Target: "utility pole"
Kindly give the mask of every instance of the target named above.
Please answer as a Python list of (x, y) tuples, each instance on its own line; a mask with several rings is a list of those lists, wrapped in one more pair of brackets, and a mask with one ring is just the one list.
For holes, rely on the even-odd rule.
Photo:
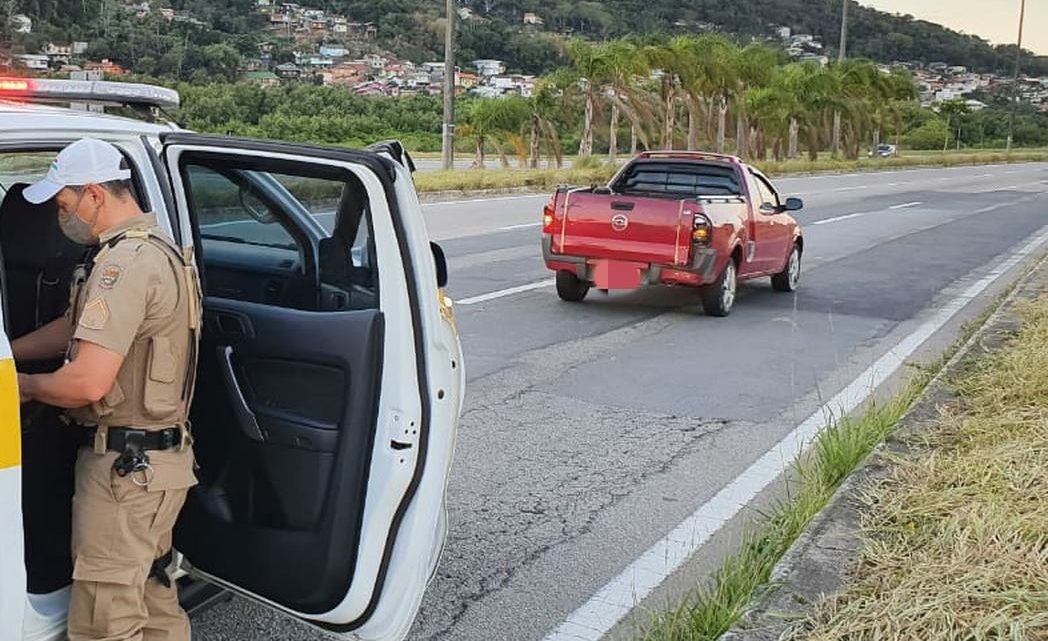
[(442, 166), (444, 170), (454, 169), (454, 105), (455, 83), (455, 57), (454, 53), (455, 39), (455, 25), (456, 13), (455, 0), (446, 0), (445, 62), (443, 96), (442, 158)]
[[(843, 0), (842, 7), (842, 16), (838, 63), (843, 63), (846, 57), (848, 29), (848, 12), (850, 0)], [(835, 110), (834, 114), (833, 127), (831, 146), (831, 154), (835, 157), (839, 154), (841, 135), (841, 114), (839, 110)]]
[(846, 56), (848, 29), (848, 20), (849, 0), (843, 0), (841, 29), (838, 61), (841, 62), (845, 61)]
[(1009, 122), (1009, 131), (1007, 139), (1007, 151), (1011, 152), (1013, 141), (1015, 120), (1017, 107), (1020, 100), (1019, 89), (1019, 81), (1022, 47), (1023, 31), (1025, 11), (1025, 0), (1020, 0), (1019, 32), (1018, 32), (1016, 57), (1014, 69), (1013, 86), (1013, 93), (1010, 117)]

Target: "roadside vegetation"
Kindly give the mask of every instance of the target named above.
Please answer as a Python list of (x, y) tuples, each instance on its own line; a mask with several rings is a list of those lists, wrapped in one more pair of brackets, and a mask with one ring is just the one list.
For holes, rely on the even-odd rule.
[[(425, 171), (415, 173), (416, 189), (420, 192), (498, 190), (521, 189), (547, 191), (558, 185), (574, 185), (583, 186), (606, 183), (620, 165), (600, 162), (582, 162), (563, 169), (490, 169), (483, 171)], [(870, 160), (835, 160), (826, 156), (815, 161), (799, 160), (756, 162), (757, 166), (773, 177), (793, 174), (872, 171), (895, 168), (934, 167), (947, 167), (1004, 163), (1048, 161), (1048, 149), (1014, 151), (1009, 154), (1002, 150), (953, 153), (938, 152), (930, 154), (906, 153), (897, 158)]]
[[(867, 548), (862, 580), (842, 597), (821, 605), (817, 617), (797, 632), (797, 639), (956, 638), (942, 633), (944, 623), (970, 622), (973, 607), (992, 617), (1024, 611), (1029, 625), (1048, 625), (1045, 543), (1048, 518), (1041, 501), (1048, 486), (1048, 445), (1044, 410), (1048, 401), (1048, 297), (1029, 309), (1026, 329), (1007, 351), (980, 364), (972, 376), (960, 382), (961, 396), (970, 399), (961, 412), (880, 490), (867, 498), (872, 510), (882, 510), (866, 520), (875, 541)], [(797, 484), (786, 499), (771, 510), (734, 555), (729, 556), (708, 583), (689, 595), (677, 608), (655, 617), (641, 636), (644, 641), (715, 641), (737, 622), (770, 579), (774, 567), (815, 516), (828, 504), (843, 481), (884, 441), (937, 374), (998, 306), (993, 304), (979, 317), (966, 325), (954, 346), (932, 363), (915, 366), (906, 388), (887, 402), (873, 403), (856, 416), (844, 416), (828, 426), (794, 467)], [(984, 598), (970, 603), (963, 590), (996, 585), (1003, 594), (983, 590)], [(956, 573), (958, 585), (942, 585), (943, 568)], [(1025, 484), (1014, 498), (998, 502), (1016, 483)], [(997, 568), (992, 562), (998, 553), (1009, 556), (1005, 567)], [(917, 620), (928, 623), (901, 629), (884, 627)], [(999, 524), (992, 522), (1000, 510), (1013, 512)], [(1018, 560), (1026, 564), (1024, 576), (1013, 576)], [(955, 610), (937, 611), (941, 599), (947, 599)], [(990, 634), (978, 638), (1041, 638)], [(968, 412), (979, 420), (969, 424), (958, 418)], [(981, 497), (970, 508), (966, 503), (973, 495)], [(906, 555), (916, 549), (919, 559)], [(1004, 533), (990, 548), (985, 545)]]
[(896, 463), (888, 479), (865, 495), (863, 529), (867, 539), (860, 569), (844, 592), (819, 604), (813, 617), (798, 628), (793, 638), (814, 641), (834, 639), (1048, 639), (1048, 474), (1048, 299), (1047, 295), (1022, 307), (1023, 329), (999, 351), (973, 361), (953, 384), (958, 399), (910, 444), (913, 450)]

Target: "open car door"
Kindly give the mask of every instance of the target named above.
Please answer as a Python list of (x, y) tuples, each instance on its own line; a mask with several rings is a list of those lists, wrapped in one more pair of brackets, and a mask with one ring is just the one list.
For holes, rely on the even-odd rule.
[(408, 170), (377, 153), (179, 133), (165, 135), (161, 155), (170, 175), (176, 227), (194, 232), (182, 244), (194, 244), (205, 297), (198, 377), (191, 415), (200, 484), (192, 490), (175, 531), (175, 547), (190, 573), (337, 633), (352, 631), (355, 638), (395, 641), (406, 637), (444, 544), (444, 495), (462, 397), (461, 352), (453, 322), (438, 295), (437, 270)]

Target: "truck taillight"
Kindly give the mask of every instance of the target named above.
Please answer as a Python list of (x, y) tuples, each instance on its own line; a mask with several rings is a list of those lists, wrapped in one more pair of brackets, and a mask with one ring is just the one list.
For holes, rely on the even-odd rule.
[(692, 239), (695, 243), (702, 244), (707, 244), (710, 240), (712, 232), (712, 228), (710, 222), (704, 215), (696, 213), (694, 219), (692, 235)]
[(551, 204), (547, 204), (544, 208), (543, 213), (543, 219), (542, 223), (543, 233), (552, 233), (553, 224), (555, 219), (553, 206)]

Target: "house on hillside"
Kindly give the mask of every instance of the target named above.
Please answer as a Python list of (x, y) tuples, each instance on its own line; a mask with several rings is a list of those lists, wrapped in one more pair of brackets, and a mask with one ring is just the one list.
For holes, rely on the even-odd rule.
[(120, 65), (106, 58), (98, 62), (89, 62), (83, 65), (83, 69), (88, 72), (93, 71), (101, 71), (106, 76), (122, 76), (127, 74), (127, 71)]
[(490, 77), (499, 75), (505, 72), (505, 65), (503, 61), (494, 59), (479, 59), (474, 61), (472, 63), (482, 77)]
[(23, 14), (16, 14), (11, 17), (11, 23), (15, 33), (19, 33), (28, 34), (32, 32), (32, 20), (27, 16)]
[(319, 47), (319, 54), (322, 56), (335, 59), (348, 57), (349, 53), (348, 49), (342, 46), (328, 44), (324, 44)]
[(14, 61), (26, 69), (37, 71), (45, 71), (49, 70), (49, 59), (46, 55), (40, 54), (23, 54), (14, 56)]
[(264, 87), (270, 87), (280, 85), (280, 78), (273, 72), (261, 70), (255, 71), (247, 71), (241, 75), (240, 80), (246, 82), (258, 85)]
[(72, 55), (72, 45), (62, 45), (50, 42), (44, 46), (41, 53), (48, 57), (52, 66), (60, 66), (64, 64), (68, 64)]
[(293, 63), (282, 63), (284, 64), (277, 65), (274, 70), (277, 76), (283, 79), (290, 80), (301, 78), (302, 73), (302, 69)]
[(536, 13), (532, 12), (525, 12), (523, 15), (523, 24), (529, 26), (540, 26), (544, 25), (544, 19)]

